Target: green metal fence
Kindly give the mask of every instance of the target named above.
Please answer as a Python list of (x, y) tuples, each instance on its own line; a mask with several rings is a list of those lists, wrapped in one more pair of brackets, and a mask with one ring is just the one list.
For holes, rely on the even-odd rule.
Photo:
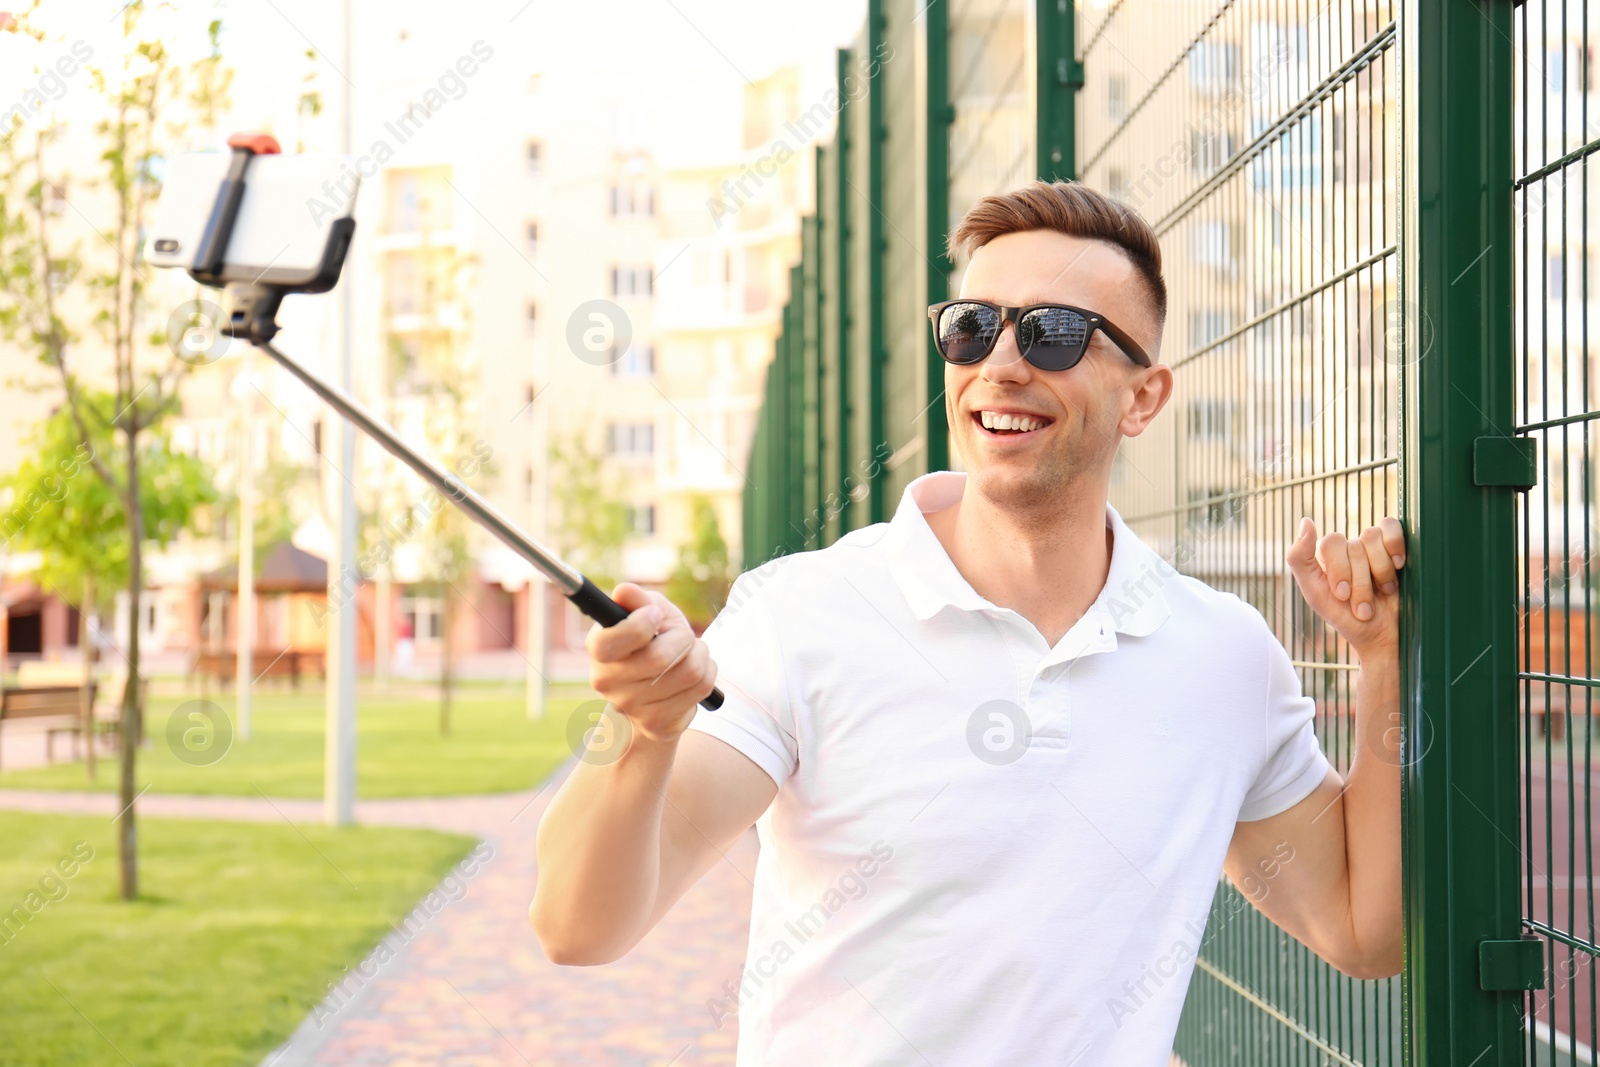
[(1347, 532), (1399, 513), (1412, 551), (1405, 579), (1403, 753), (1407, 957), (1404, 978), (1366, 983), (1339, 974), (1260, 915), (1225, 880), (1220, 883), (1176, 1043), (1188, 1064), (1571, 1064), (1597, 1061), (1591, 798), (1593, 499), (1590, 423), (1600, 411), (1589, 368), (1589, 157), (1600, 145), (1587, 0), (1079, 0), (871, 0), (861, 37), (840, 55), (837, 132), (816, 154), (816, 212), (808, 220), (750, 458), (744, 564), (832, 542), (846, 531), (887, 517), (911, 477), (951, 465), (937, 358), (922, 309), (947, 296), (963, 265), (943, 257), (943, 235), (975, 199), (1039, 176), (1076, 178), (1132, 202), (1160, 233), (1172, 303), (1161, 353), (1178, 382), (1168, 414), (1118, 454), (1111, 498), (1134, 531), (1183, 570), (1251, 601), (1274, 626), (1318, 703), (1318, 735), (1341, 772), (1354, 759), (1353, 656), (1301, 601), (1282, 559), (1300, 514)]
[[(1356, 531), (1397, 508), (1399, 373), (1383, 337), (1398, 309), (1397, 9), (1388, 2), (1312, 6), (1253, 0), (1183, 4), (1127, 0), (1087, 17), (1079, 125), (1082, 179), (1133, 203), (1161, 236), (1171, 304), (1162, 352), (1177, 381), (1168, 413), (1153, 432), (1122, 444), (1111, 497), (1133, 530), (1181, 569), (1261, 609), (1301, 670), (1304, 689), (1318, 699), (1318, 733), (1334, 766), (1347, 772), (1353, 753), (1353, 657), (1336, 634), (1307, 611), (1282, 560), (1300, 514), (1311, 515), (1322, 529)], [(1337, 972), (1258, 913), (1226, 879), (1219, 888), (1179, 1031), (1177, 1050), (1189, 1063), (1399, 1063), (1401, 1042), (1400, 982), (1360, 982)]]
[(1600, 146), (1600, 102), (1593, 101), (1600, 20), (1590, 29), (1591, 5), (1529, 0), (1513, 14), (1513, 139), (1516, 314), (1514, 340), (1514, 433), (1537, 453), (1537, 486), (1522, 498), (1516, 515), (1519, 690), (1517, 727), (1522, 789), (1522, 926), (1543, 952), (1548, 987), (1528, 993), (1525, 1061), (1530, 1064), (1596, 1064), (1596, 956), (1599, 951), (1592, 889), (1595, 776), (1592, 729), (1596, 680), (1593, 619), (1596, 589), (1595, 439), (1591, 423), (1600, 413), (1591, 345), (1592, 299), (1599, 275), (1594, 257), (1600, 221), (1588, 211), (1596, 177), (1589, 158)]
[(855, 43), (838, 54), (838, 111), (834, 136), (816, 149), (815, 212), (804, 220), (802, 262), (786, 311), (750, 456), (752, 469), (767, 476), (745, 500), (744, 557), (747, 567), (781, 553), (829, 545), (846, 531), (887, 518), (907, 482), (928, 470), (947, 468), (951, 461), (942, 395), (943, 366), (933, 348), (924, 308), (948, 295), (954, 265), (944, 254), (944, 238), (956, 216), (979, 196), (1011, 187), (1034, 175), (1067, 175), (1072, 143), (1072, 22), (1065, 7), (1037, 20), (1028, 0), (869, 1), (867, 22)]

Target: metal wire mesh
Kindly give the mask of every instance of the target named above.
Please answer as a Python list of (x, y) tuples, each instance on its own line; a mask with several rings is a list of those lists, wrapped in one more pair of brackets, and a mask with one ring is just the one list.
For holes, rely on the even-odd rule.
[(1590, 346), (1596, 224), (1588, 209), (1597, 181), (1588, 157), (1599, 148), (1600, 109), (1591, 109), (1597, 42), (1590, 28), (1591, 4), (1528, 0), (1514, 17), (1514, 136), (1516, 167), (1517, 388), (1515, 433), (1538, 442), (1538, 486), (1520, 497), (1518, 520), (1520, 598), (1518, 624), (1522, 795), (1523, 927), (1544, 942), (1548, 988), (1528, 993), (1524, 1059), (1529, 1064), (1596, 1064), (1596, 991), (1593, 973), (1597, 946), (1593, 889), (1593, 765), (1594, 641), (1591, 620), (1596, 589), (1593, 419), (1599, 414)]
[[(949, 12), (949, 94), (954, 116), (949, 133), (949, 202), (952, 228), (968, 208), (982, 196), (1012, 189), (1032, 179), (1037, 171), (1030, 74), (1034, 44), (1031, 34), (1032, 4), (1029, 0), (952, 0)], [(954, 277), (958, 278), (966, 263), (958, 261)]]
[[(1331, 762), (1345, 772), (1352, 756), (1354, 663), (1346, 645), (1304, 606), (1282, 559), (1300, 515), (1311, 515), (1323, 530), (1357, 531), (1398, 507), (1400, 308), (1398, 303), (1397, 8), (1388, 0), (1155, 2), (1120, 0), (1084, 9), (1079, 22), (1087, 80), (1078, 104), (1082, 180), (1130, 201), (1152, 223), (1162, 240), (1171, 304), (1162, 349), (1177, 378), (1169, 414), (1148, 433), (1124, 443), (1113, 476), (1112, 501), (1136, 532), (1183, 571), (1248, 600), (1264, 614), (1301, 670), (1303, 689), (1318, 700), (1318, 733)], [(1271, 923), (1224, 879), (1219, 886), (1178, 1034), (1177, 1051), (1193, 1067), (1221, 1063), (1400, 1063), (1400, 981), (1363, 982), (1342, 975)]]

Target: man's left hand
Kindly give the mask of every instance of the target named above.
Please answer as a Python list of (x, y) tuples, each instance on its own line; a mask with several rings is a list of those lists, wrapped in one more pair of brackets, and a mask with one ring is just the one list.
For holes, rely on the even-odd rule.
[(1304, 597), (1316, 613), (1348, 641), (1357, 655), (1397, 650), (1399, 606), (1398, 579), (1406, 558), (1404, 532), (1398, 519), (1386, 517), (1365, 529), (1357, 540), (1348, 540), (1342, 533), (1332, 532), (1320, 537), (1312, 519), (1302, 517), (1297, 536), (1285, 556)]

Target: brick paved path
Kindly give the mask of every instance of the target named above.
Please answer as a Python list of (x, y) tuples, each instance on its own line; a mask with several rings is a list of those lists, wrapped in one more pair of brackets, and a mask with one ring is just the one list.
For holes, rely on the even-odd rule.
[[(386, 942), (394, 957), (380, 964), (381, 950), (365, 961), (350, 961), (353, 978), (309, 1015), (286, 1044), (262, 1060), (267, 1067), (733, 1067), (737, 1018), (717, 1026), (706, 1003), (740, 975), (748, 931), (751, 886), (757, 849), (752, 829), (622, 962), (598, 968), (557, 968), (544, 959), (526, 919), (535, 875), (534, 844), (537, 822), (566, 769), (539, 791), (494, 796), (357, 802), (359, 823), (422, 827), (473, 834), (490, 843), (495, 855), (467, 884), (465, 895), (427, 919), (418, 914)], [(208, 817), (234, 820), (315, 822), (321, 819), (321, 801), (148, 795), (138, 801), (144, 817)], [(0, 809), (115, 815), (115, 797), (104, 794), (0, 790)]]
[[(357, 803), (358, 822), (425, 827), (475, 834), (493, 846), (494, 856), (467, 884), (466, 894), (429, 917), (419, 911), (385, 943), (395, 955), (381, 964), (382, 951), (349, 965), (355, 974), (309, 1016), (286, 1044), (263, 1061), (263, 1067), (352, 1067), (383, 1064), (392, 1067), (732, 1067), (738, 1021), (728, 1018), (719, 1029), (705, 1003), (738, 977), (745, 949), (756, 846), (752, 830), (625, 959), (598, 968), (558, 968), (543, 958), (526, 917), (534, 883), (534, 841), (538, 820), (561, 775), (538, 793)], [(144, 817), (211, 817), (240, 820), (315, 822), (322, 816), (319, 801), (147, 795), (138, 802)], [(113, 795), (0, 790), (0, 809), (115, 814)]]

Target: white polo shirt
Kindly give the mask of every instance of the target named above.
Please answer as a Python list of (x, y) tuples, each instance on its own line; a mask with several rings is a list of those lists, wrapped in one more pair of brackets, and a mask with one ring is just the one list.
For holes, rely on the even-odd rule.
[(780, 792), (756, 824), (760, 841), (746, 969), (706, 1000), (714, 1021), (739, 1020), (738, 1067), (853, 1067), (1057, 1064), (1165, 1067), (1234, 824), (1279, 814), (1312, 792), (1329, 765), (1312, 730), (1313, 709), (1283, 648), (1253, 606), (1176, 572), (1106, 508), (1115, 543), (1102, 595), (1052, 649), (1028, 620), (979, 596), (957, 570), (923, 516), (959, 500), (967, 475), (935, 471), (910, 483), (892, 521), (853, 531), (826, 549), (781, 557), (741, 576), (706, 636), (727, 701), (718, 712), (699, 711), (691, 725), (729, 743), (772, 775)]

